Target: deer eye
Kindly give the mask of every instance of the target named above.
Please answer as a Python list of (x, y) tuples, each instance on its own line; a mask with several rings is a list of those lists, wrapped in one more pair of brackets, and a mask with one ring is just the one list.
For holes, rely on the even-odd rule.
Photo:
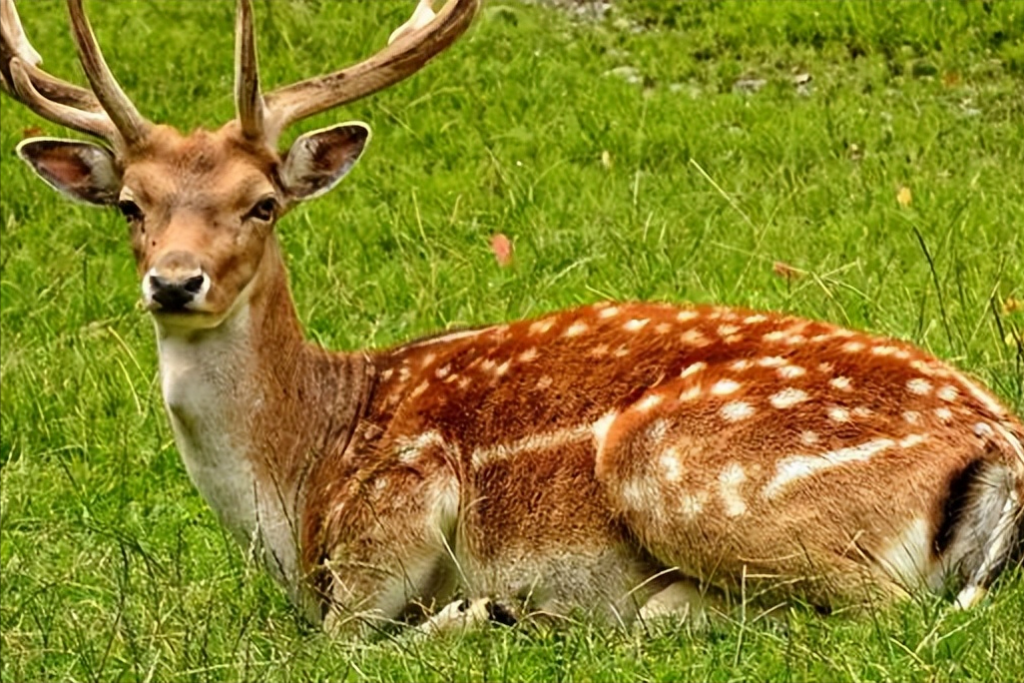
[(129, 223), (134, 223), (143, 219), (143, 213), (139, 206), (134, 201), (128, 200), (120, 200), (117, 205), (119, 210)]
[(265, 222), (271, 221), (274, 217), (278, 207), (278, 203), (275, 197), (270, 196), (262, 199), (256, 203), (244, 217), (245, 220), (255, 220)]

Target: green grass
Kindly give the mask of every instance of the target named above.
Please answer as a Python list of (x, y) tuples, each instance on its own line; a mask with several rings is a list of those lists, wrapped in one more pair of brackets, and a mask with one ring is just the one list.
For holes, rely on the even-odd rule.
[[(604, 298), (715, 302), (781, 310), (908, 339), (983, 379), (1018, 413), (1024, 406), (1024, 316), (1014, 302), (1024, 301), (1024, 49), (1024, 5), (1010, 2), (793, 3), (625, 1), (602, 23), (575, 23), (547, 9), (491, 0), (470, 35), (417, 77), (382, 94), (303, 124), (303, 131), (352, 117), (369, 121), (376, 133), (364, 161), (338, 191), (289, 215), (279, 227), (301, 316), (312, 339), (343, 350), (391, 344), (450, 325), (501, 321)], [(929, 601), (869, 615), (822, 617), (796, 607), (775, 619), (723, 621), (706, 630), (610, 631), (583, 623), (560, 629), (503, 629), (423, 642), (408, 638), (333, 642), (302, 623), (269, 578), (247, 564), (193, 489), (180, 462), (160, 403), (151, 326), (137, 305), (138, 287), (123, 221), (115, 214), (67, 204), (32, 176), (11, 153), (27, 127), (64, 134), (4, 98), (0, 128), (0, 333), (0, 484), (0, 678), (4, 680), (422, 680), (481, 679), (538, 680), (1024, 680), (1024, 571), (1008, 571), (985, 606), (964, 615)], [(88, 3), (102, 46), (122, 83), (146, 116), (187, 128), (230, 119), (233, 3), (221, 2)], [(264, 81), (272, 86), (355, 60), (383, 42), (413, 3), (258, 2)], [(53, 72), (80, 80), (62, 9), (49, 1), (21, 3), (26, 27)], [(515, 265), (501, 269), (489, 251), (490, 235), (501, 232), (515, 243)], [(733, 91), (740, 77), (767, 81), (756, 94)], [(622, 65), (636, 68), (640, 84), (603, 74)], [(812, 74), (810, 94), (799, 94), (792, 77)], [(780, 277), (775, 262), (797, 268), (798, 277)], [(908, 207), (896, 201), (903, 186), (912, 192)]]

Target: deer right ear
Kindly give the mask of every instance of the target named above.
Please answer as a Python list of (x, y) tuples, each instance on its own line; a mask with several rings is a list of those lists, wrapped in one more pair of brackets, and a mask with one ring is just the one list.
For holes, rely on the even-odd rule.
[(121, 187), (121, 176), (112, 152), (101, 146), (86, 142), (45, 138), (33, 138), (22, 141), (16, 148), (17, 155), (31, 167), (40, 178), (66, 196), (76, 201), (96, 205), (111, 205), (117, 202)]
[(319, 196), (330, 190), (345, 177), (359, 159), (370, 137), (370, 127), (362, 122), (349, 122), (304, 134), (296, 139), (287, 153), (281, 172), (281, 180), (292, 201), (301, 201)]

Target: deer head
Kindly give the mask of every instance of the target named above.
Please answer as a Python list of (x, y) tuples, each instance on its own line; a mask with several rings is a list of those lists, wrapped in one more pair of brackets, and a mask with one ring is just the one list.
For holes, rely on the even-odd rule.
[(80, 61), (92, 89), (83, 89), (40, 70), (41, 58), (26, 38), (13, 0), (0, 0), (0, 84), (5, 92), (46, 119), (101, 139), (106, 145), (80, 141), (39, 138), (24, 140), (16, 151), (45, 182), (73, 200), (99, 206), (116, 206), (128, 222), (145, 305), (162, 327), (194, 329), (219, 326), (257, 287), (276, 221), (294, 205), (327, 192), (345, 177), (360, 157), (371, 135), (368, 124), (351, 121), (300, 135), (287, 151), (276, 146), (282, 131), (300, 120), (379, 91), (413, 74), (465, 32), (477, 8), (478, 0), (452, 0), (435, 16), (429, 0), (421, 0), (413, 18), (393, 33), (387, 47), (368, 59), (347, 68), (263, 93), (260, 88), (251, 0), (237, 0), (235, 101), (238, 117), (213, 132), (202, 130), (187, 135), (144, 118), (119, 86), (104, 60), (80, 0), (68, 0), (71, 26)]

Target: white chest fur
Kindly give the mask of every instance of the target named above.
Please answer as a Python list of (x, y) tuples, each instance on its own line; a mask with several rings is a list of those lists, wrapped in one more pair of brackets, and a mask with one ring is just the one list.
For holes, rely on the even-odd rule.
[(246, 369), (251, 353), (245, 310), (241, 311), (219, 327), (196, 337), (158, 329), (158, 346), (162, 392), (177, 445), (191, 480), (222, 523), (245, 549), (256, 553), (275, 577), (283, 582), (293, 597), (297, 597), (297, 554), (296, 529), (283, 502), (291, 499), (272, 482), (260, 481), (253, 463), (253, 457), (266, 457), (257, 450), (267, 446), (253, 442), (253, 417), (262, 400), (259, 384)]

